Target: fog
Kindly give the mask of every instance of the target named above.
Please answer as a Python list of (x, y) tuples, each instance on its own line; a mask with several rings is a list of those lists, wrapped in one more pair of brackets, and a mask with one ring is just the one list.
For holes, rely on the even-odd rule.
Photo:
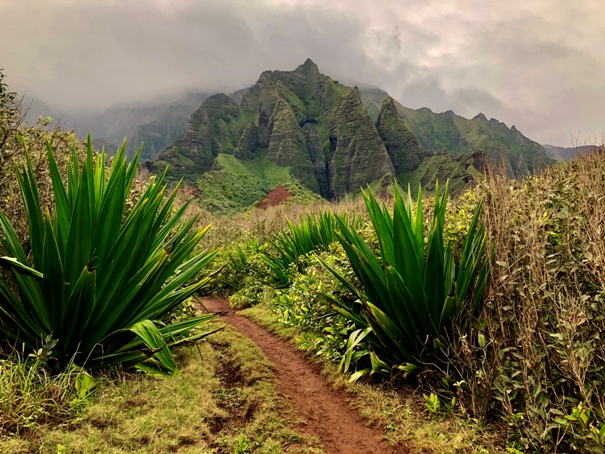
[(519, 0), (497, 1), (461, 0), (448, 1), (388, 0), (370, 2), (359, 0), (308, 1), (93, 0), (84, 1), (69, 0), (0, 0), (0, 66), (11, 89), (39, 98), (56, 111), (67, 112), (101, 109), (117, 104), (143, 103), (180, 94), (187, 90), (230, 92), (253, 84), (264, 69), (292, 70), (310, 56), (325, 74), (379, 86), (403, 104), (413, 108), (426, 106), (436, 111), (451, 110), (470, 119), (480, 112), (515, 126), (534, 141), (565, 146), (587, 141), (600, 143), (605, 126), (603, 107), (605, 103), (605, 26), (605, 6), (601, 1)]

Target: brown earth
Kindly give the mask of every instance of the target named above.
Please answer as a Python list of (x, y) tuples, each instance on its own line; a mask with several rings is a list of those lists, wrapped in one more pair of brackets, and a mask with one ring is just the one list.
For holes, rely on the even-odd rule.
[(409, 453), (409, 448), (401, 446), (394, 449), (384, 441), (380, 441), (382, 433), (378, 428), (367, 427), (361, 417), (346, 404), (350, 397), (345, 391), (333, 389), (322, 376), (320, 366), (305, 360), (285, 341), (270, 333), (250, 320), (234, 312), (226, 299), (203, 298), (203, 304), (210, 312), (221, 312), (221, 319), (249, 338), (259, 347), (274, 366), (277, 380), (277, 389), (291, 404), (297, 407), (306, 422), (299, 429), (319, 438), (328, 454), (340, 454)]
[(283, 201), (294, 196), (286, 189), (283, 186), (279, 185), (272, 191), (263, 198), (256, 204), (258, 209), (266, 210), (268, 207), (280, 205)]

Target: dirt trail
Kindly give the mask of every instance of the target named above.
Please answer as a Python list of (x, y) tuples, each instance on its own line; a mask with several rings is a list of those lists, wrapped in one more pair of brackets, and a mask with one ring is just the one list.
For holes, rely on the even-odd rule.
[(220, 319), (236, 328), (239, 332), (248, 337), (260, 348), (275, 367), (277, 379), (277, 388), (294, 405), (298, 408), (306, 422), (302, 430), (319, 438), (327, 453), (359, 454), (374, 453), (407, 453), (410, 451), (403, 447), (393, 448), (383, 441), (379, 441), (381, 431), (367, 427), (359, 415), (348, 407), (346, 403), (348, 399), (346, 392), (331, 388), (320, 374), (320, 367), (301, 358), (290, 345), (246, 318), (237, 314), (230, 308), (227, 300), (223, 299), (204, 298), (203, 303), (207, 309), (213, 312), (226, 312)]

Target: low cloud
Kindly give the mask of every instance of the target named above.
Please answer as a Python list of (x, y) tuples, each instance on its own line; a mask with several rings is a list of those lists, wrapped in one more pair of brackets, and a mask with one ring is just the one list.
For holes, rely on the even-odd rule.
[(605, 100), (602, 78), (605, 68), (604, 32), (605, 6), (600, 1), (587, 0), (572, 5), (565, 0), (486, 2), (478, 0), (433, 1), (393, 1), (337, 0), (329, 2), (310, 0), (223, 1), (165, 0), (102, 1), (98, 0), (15, 1), (0, 0), (0, 62), (11, 88), (37, 96), (56, 109), (71, 110), (98, 109), (121, 103), (141, 102), (187, 90), (213, 90), (230, 91), (252, 84), (264, 69), (293, 69), (310, 56), (323, 72), (379, 86), (409, 107), (427, 106), (436, 111), (452, 110), (470, 118), (480, 112), (515, 126), (538, 142), (571, 145), (571, 136), (594, 134), (598, 139), (605, 126), (602, 110)]

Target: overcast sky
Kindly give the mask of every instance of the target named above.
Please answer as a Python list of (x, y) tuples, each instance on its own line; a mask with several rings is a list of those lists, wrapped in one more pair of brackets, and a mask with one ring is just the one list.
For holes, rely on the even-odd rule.
[(379, 86), (404, 105), (414, 108), (425, 106), (437, 112), (451, 110), (470, 119), (480, 112), (518, 128), (537, 142), (571, 146), (574, 139), (600, 143), (605, 124), (605, 0), (327, 0), (0, 0), (0, 65), (11, 89), (37, 96), (58, 111), (107, 107), (112, 104), (142, 101), (191, 89), (232, 91), (253, 84), (264, 69), (292, 70), (310, 56), (323, 72)]

